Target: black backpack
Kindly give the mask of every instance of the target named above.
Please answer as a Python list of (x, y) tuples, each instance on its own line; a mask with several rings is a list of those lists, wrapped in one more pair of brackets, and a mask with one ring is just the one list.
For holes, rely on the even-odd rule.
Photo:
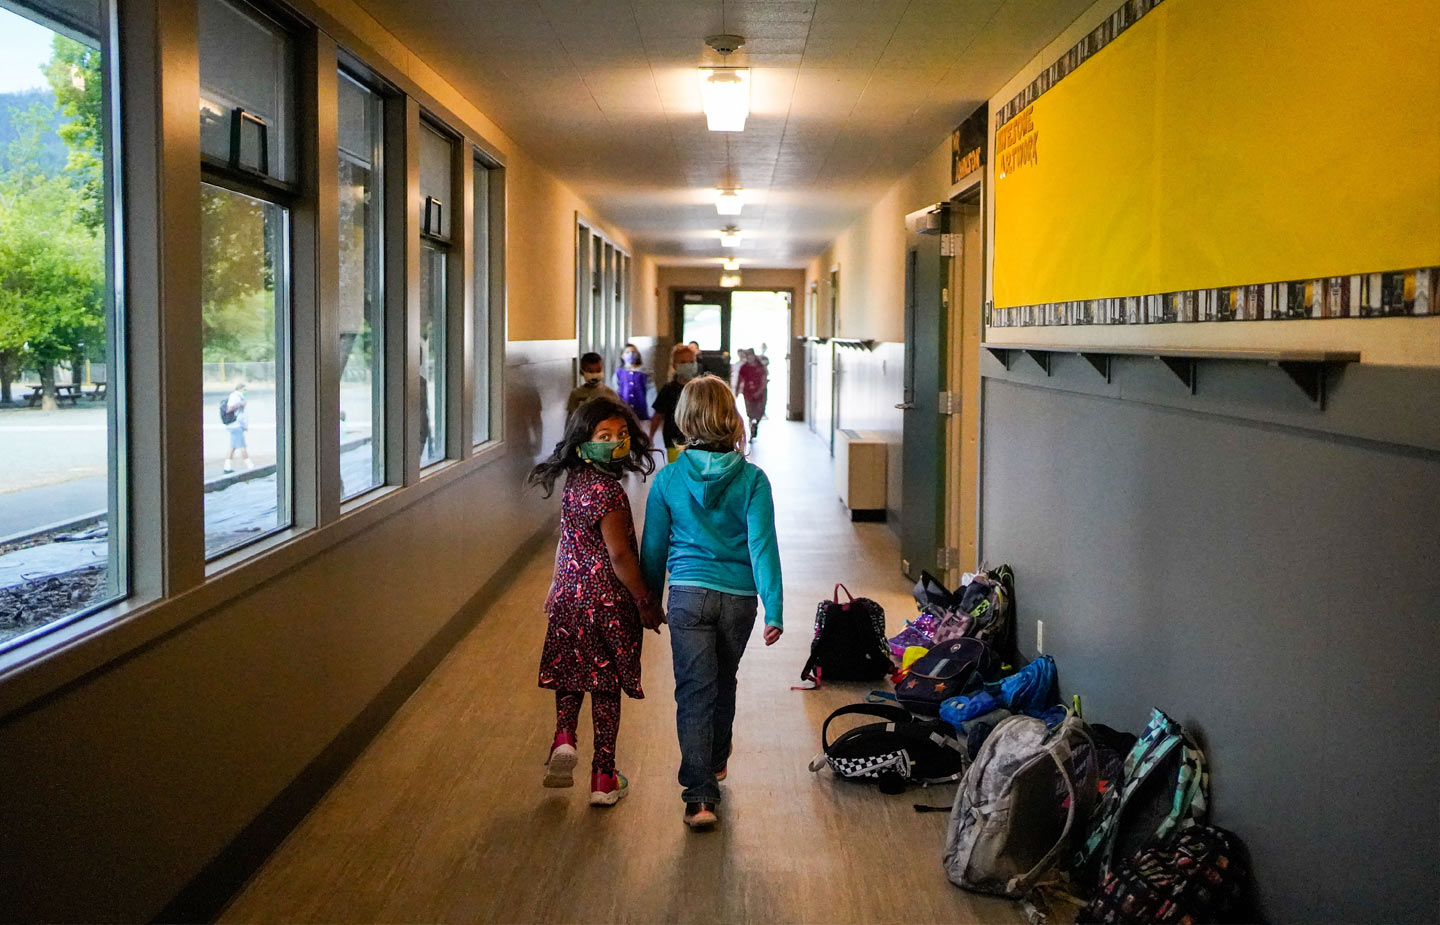
[(896, 698), (900, 705), (916, 715), (938, 716), (941, 704), (947, 699), (975, 691), (986, 681), (997, 680), (1002, 670), (1000, 659), (983, 641), (969, 637), (961, 637), (937, 645), (913, 663), (904, 679), (896, 684)]
[(219, 412), (222, 423), (227, 426), (235, 422), (238, 415), (238, 410), (232, 410), (229, 406), (229, 399), (228, 396), (219, 404)]
[[(879, 785), (883, 793), (900, 793), (907, 783), (933, 784), (950, 782), (962, 778), (965, 767), (964, 746), (955, 737), (954, 730), (938, 720), (917, 719), (902, 708), (886, 704), (857, 703), (837, 709), (827, 718), (822, 728), (822, 751), (809, 764), (811, 771), (817, 771), (828, 764), (839, 778)], [(829, 726), (838, 716), (860, 714), (880, 717), (885, 721), (857, 726), (843, 733), (832, 743), (828, 737)]]
[[(883, 608), (873, 600), (853, 597), (843, 584), (836, 584), (833, 600), (821, 601), (817, 608), (814, 635), (809, 658), (802, 670), (801, 679), (813, 681), (875, 681), (883, 678), (894, 669), (885, 638), (885, 621)], [(842, 588), (850, 599), (847, 603), (840, 603), (839, 594)]]

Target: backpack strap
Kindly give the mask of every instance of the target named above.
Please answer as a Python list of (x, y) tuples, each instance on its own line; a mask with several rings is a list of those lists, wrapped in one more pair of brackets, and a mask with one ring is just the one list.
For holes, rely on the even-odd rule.
[(843, 583), (836, 583), (833, 595), (833, 599), (835, 604), (840, 604), (840, 591), (843, 590), (849, 599), (849, 603), (853, 603), (855, 599)]
[(1072, 724), (1073, 713), (1055, 730), (1062, 734), (1061, 742), (1047, 749), (1065, 783), (1067, 795), (1065, 824), (1055, 843), (1042, 859), (1027, 872), (1008, 881), (1006, 889), (1010, 895), (1022, 895), (1028, 892), (1037, 880), (1053, 866), (1062, 850), (1069, 846), (1079, 794), (1066, 764), (1073, 752), (1071, 745), (1062, 735), (1072, 729), (1089, 744), (1090, 760), (1086, 762), (1087, 772), (1084, 785), (1087, 791), (1093, 793), (1097, 785), (1096, 753), (1093, 741), (1083, 725)]
[(858, 703), (839, 708), (829, 715), (822, 726), (822, 747), (828, 753), (833, 744), (828, 738), (828, 729), (832, 721), (838, 717), (845, 715), (858, 714), (876, 716), (893, 723), (907, 723), (911, 721), (911, 716), (908, 711), (901, 707), (885, 704)]

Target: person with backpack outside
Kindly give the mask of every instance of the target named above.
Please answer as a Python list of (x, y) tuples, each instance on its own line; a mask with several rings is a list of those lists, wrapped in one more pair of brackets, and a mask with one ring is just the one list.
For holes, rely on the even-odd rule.
[(671, 363), (672, 377), (658, 392), (652, 406), (652, 415), (649, 425), (649, 434), (652, 440), (657, 430), (661, 431), (667, 454), (667, 462), (674, 462), (684, 448), (684, 436), (676, 423), (676, 413), (679, 400), (685, 384), (700, 375), (697, 349), (687, 344), (677, 344), (672, 350)]
[(706, 829), (718, 822), (719, 783), (727, 774), (736, 704), (737, 671), (757, 615), (757, 593), (764, 606), (765, 645), (778, 642), (783, 630), (783, 590), (770, 483), (765, 473), (737, 452), (746, 434), (732, 391), (722, 379), (705, 376), (684, 385), (674, 417), (686, 440), (686, 450), (657, 476), (648, 495), (642, 546), (642, 568), (647, 586), (658, 591), (670, 580), (666, 620), (670, 629), (681, 762), (678, 776), (685, 805), (684, 823), (694, 829)]
[(223, 465), (223, 473), (230, 473), (234, 471), (233, 460), (237, 452), (247, 469), (254, 469), (254, 464), (249, 455), (245, 435), (248, 428), (248, 414), (245, 394), (247, 387), (246, 382), (237, 382), (233, 390), (221, 406), (221, 417), (229, 436), (229, 449)]
[(586, 693), (590, 694), (594, 734), (590, 805), (612, 806), (628, 793), (628, 780), (616, 770), (615, 757), (622, 694), (643, 699), (640, 658), (643, 628), (657, 631), (664, 615), (641, 575), (630, 503), (620, 479), (629, 471), (647, 475), (655, 470), (648, 439), (631, 410), (621, 402), (601, 396), (587, 400), (569, 417), (564, 434), (549, 458), (534, 467), (528, 481), (550, 496), (559, 477), (565, 476), (554, 578), (545, 605), (548, 623), (538, 674), (539, 687), (556, 691), (556, 730), (546, 765), (545, 788), (573, 787), (579, 713)]
[(643, 368), (640, 352), (634, 344), (627, 343), (622, 350), (621, 363), (614, 373), (615, 387), (621, 399), (633, 410), (640, 421), (648, 421), (651, 415), (649, 403), (649, 378)]

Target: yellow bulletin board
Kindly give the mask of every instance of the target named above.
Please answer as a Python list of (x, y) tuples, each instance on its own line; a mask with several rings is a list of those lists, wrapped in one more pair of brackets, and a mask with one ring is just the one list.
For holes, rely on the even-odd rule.
[(1163, 0), (1043, 92), (997, 127), (995, 141), (994, 305), (999, 308), (1327, 278), (1440, 266), (1440, 0)]

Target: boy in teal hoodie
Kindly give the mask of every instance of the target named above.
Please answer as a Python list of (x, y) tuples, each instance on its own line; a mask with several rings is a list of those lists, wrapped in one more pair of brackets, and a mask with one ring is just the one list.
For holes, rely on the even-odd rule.
[(703, 377), (686, 384), (676, 410), (676, 422), (687, 439), (687, 448), (653, 480), (646, 507), (641, 560), (646, 583), (658, 593), (670, 573), (667, 618), (671, 637), (681, 761), (679, 777), (686, 806), (685, 823), (696, 830), (713, 826), (731, 747), (738, 667), (757, 615), (757, 595), (765, 608), (765, 644), (774, 645), (783, 630), (783, 595), (771, 489), (766, 474), (736, 452), (744, 437), (744, 425), (728, 385), (716, 377)]

